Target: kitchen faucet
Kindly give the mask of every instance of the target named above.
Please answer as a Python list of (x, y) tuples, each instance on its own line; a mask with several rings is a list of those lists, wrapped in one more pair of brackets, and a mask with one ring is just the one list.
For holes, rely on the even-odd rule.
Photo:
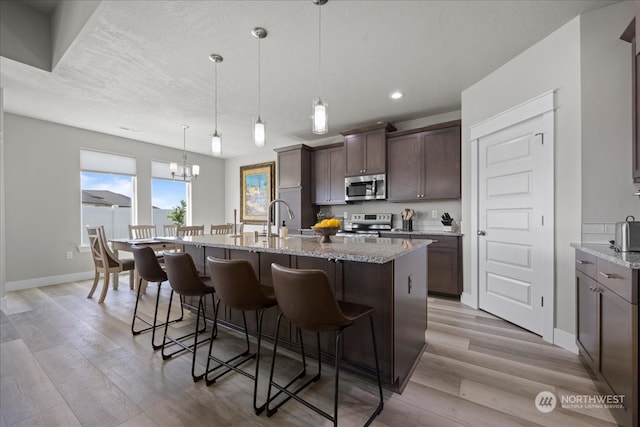
[(271, 207), (276, 203), (282, 203), (287, 207), (288, 211), (289, 218), (292, 220), (295, 218), (295, 214), (287, 203), (287, 202), (281, 199), (275, 199), (269, 203), (268, 208), (268, 212), (266, 225), (267, 229), (267, 233), (266, 235), (268, 240), (272, 236), (271, 227), (272, 213)]

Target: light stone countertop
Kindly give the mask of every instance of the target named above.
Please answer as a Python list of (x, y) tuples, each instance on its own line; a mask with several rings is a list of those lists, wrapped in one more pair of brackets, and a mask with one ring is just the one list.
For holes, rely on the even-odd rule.
[(619, 252), (614, 250), (611, 245), (607, 244), (572, 243), (571, 246), (577, 249), (625, 267), (632, 269), (640, 269), (640, 252)]
[(253, 233), (246, 233), (239, 237), (234, 237), (227, 235), (210, 235), (192, 236), (180, 238), (172, 237), (158, 237), (157, 240), (181, 244), (191, 244), (200, 246), (274, 253), (323, 258), (337, 260), (383, 264), (391, 261), (417, 249), (431, 244), (431, 240), (412, 240), (397, 238), (382, 238), (357, 236), (351, 237), (331, 236), (332, 243), (320, 243), (321, 236), (290, 235), (284, 239), (273, 237), (267, 241), (267, 237), (261, 236), (256, 240)]

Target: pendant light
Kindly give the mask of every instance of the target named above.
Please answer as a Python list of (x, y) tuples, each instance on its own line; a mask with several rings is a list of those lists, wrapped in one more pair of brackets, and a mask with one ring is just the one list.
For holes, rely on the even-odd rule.
[(171, 175), (173, 179), (181, 179), (188, 182), (198, 177), (199, 173), (199, 165), (190, 165), (187, 163), (186, 140), (186, 129), (190, 127), (186, 125), (182, 125), (183, 131), (183, 152), (182, 161), (179, 165), (177, 162), (171, 162), (169, 166)]
[(321, 77), (321, 7), (329, 1), (327, 0), (312, 0), (313, 3), (318, 6), (318, 75), (319, 85), (318, 98), (314, 99), (312, 103), (312, 133), (319, 135), (328, 134), (328, 123), (327, 104), (322, 102), (321, 95), (322, 84)]
[(252, 30), (252, 35), (258, 39), (258, 115), (257, 119), (254, 123), (254, 129), (253, 133), (254, 137), (254, 145), (257, 147), (264, 147), (266, 144), (266, 132), (265, 123), (261, 119), (260, 113), (261, 101), (261, 81), (260, 40), (267, 36), (267, 31), (263, 28), (257, 27)]
[(214, 93), (215, 97), (214, 110), (214, 125), (215, 129), (211, 139), (212, 147), (212, 155), (219, 157), (222, 155), (222, 145), (221, 136), (218, 132), (217, 125), (217, 116), (218, 110), (217, 106), (218, 102), (217, 68), (217, 64), (223, 61), (223, 56), (216, 54), (211, 54), (209, 57), (210, 60), (214, 62)]

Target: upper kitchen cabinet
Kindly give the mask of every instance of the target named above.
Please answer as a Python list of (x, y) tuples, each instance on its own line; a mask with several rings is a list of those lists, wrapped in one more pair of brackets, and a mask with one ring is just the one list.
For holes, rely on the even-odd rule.
[(316, 205), (328, 205), (345, 204), (345, 183), (344, 176), (345, 164), (343, 143), (323, 147), (312, 152), (312, 171), (313, 193), (313, 200)]
[(299, 233), (301, 228), (307, 228), (315, 223), (315, 214), (312, 209), (311, 168), (311, 148), (303, 144), (299, 145), (275, 149), (277, 153), (277, 168), (278, 184), (277, 197), (287, 202), (296, 216), (290, 221), (285, 205), (277, 204), (280, 221), (285, 220), (291, 233)]
[(388, 166), (387, 178), (388, 200), (397, 202), (404, 201), (418, 201), (448, 199), (459, 199), (461, 195), (461, 142), (460, 121), (458, 120), (413, 130), (397, 132), (390, 134), (387, 146)]
[(632, 174), (633, 182), (637, 183), (640, 182), (640, 134), (639, 130), (640, 122), (640, 110), (639, 106), (640, 100), (640, 56), (638, 53), (638, 44), (636, 38), (636, 22), (639, 21), (636, 17), (630, 23), (620, 38), (632, 44), (632, 134)]
[(341, 133), (344, 137), (345, 176), (370, 175), (386, 173), (386, 146), (387, 132), (391, 132), (397, 129), (391, 124), (386, 122), (364, 128), (356, 129)]

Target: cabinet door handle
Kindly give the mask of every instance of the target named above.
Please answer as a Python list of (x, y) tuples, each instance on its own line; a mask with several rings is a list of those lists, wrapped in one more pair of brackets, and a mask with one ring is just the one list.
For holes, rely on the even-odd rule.
[(576, 262), (577, 263), (583, 265), (588, 264), (592, 264), (591, 262), (577, 259)]
[(608, 279), (615, 279), (620, 278), (618, 275), (610, 273), (607, 273), (600, 271), (599, 274)]
[(411, 294), (412, 286), (412, 277), (410, 274), (408, 277), (408, 294)]
[(589, 288), (591, 292), (595, 292), (596, 290), (596, 288), (591, 286)]

